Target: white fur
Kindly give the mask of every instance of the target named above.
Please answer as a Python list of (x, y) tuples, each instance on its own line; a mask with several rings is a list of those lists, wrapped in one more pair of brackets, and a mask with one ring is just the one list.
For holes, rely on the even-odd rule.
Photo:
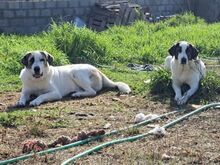
[[(42, 54), (38, 51), (34, 51), (30, 53), (34, 56), (35, 60), (30, 69), (26, 67), (21, 71), (20, 76), (23, 85), (20, 100), (18, 101), (18, 105), (23, 106), (30, 100), (30, 95), (37, 95), (37, 98), (30, 102), (30, 106), (36, 106), (42, 103), (50, 101), (59, 100), (63, 97), (71, 93), (72, 93), (71, 97), (78, 97), (95, 96), (97, 91), (99, 91), (104, 87), (109, 87), (111, 88), (118, 87), (119, 91), (125, 93), (130, 93), (131, 91), (128, 85), (122, 82), (114, 82), (109, 79), (100, 71), (95, 67), (91, 65), (87, 64), (77, 64), (61, 66), (54, 67), (50, 65), (46, 66), (38, 59), (42, 58)], [(35, 65), (40, 67), (40, 73), (43, 75), (39, 78), (33, 77)]]
[[(171, 56), (166, 57), (165, 62), (165, 68), (169, 70), (171, 70), (172, 76), (171, 75), (172, 81), (172, 86), (175, 92), (175, 101), (176, 99), (178, 105), (182, 105), (186, 103), (191, 96), (196, 92), (199, 86), (199, 82), (204, 76), (205, 78), (205, 71), (206, 71), (204, 63), (199, 59), (195, 60), (189, 60), (185, 51), (189, 43), (182, 41), (181, 40), (180, 45), (182, 47), (182, 51), (178, 53), (178, 59), (174, 59), (176, 58)], [(191, 87), (190, 88), (187, 92), (182, 95), (181, 91), (181, 87), (183, 84), (187, 84)], [(184, 57), (187, 59), (186, 64), (181, 64), (181, 58)]]

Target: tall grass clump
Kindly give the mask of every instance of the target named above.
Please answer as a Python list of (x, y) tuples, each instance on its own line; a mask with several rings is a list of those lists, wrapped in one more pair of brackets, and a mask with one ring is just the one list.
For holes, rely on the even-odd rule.
[(91, 64), (100, 63), (105, 63), (106, 61), (106, 54), (107, 56), (106, 46), (105, 42), (98, 37), (97, 33), (90, 30), (86, 28), (78, 28), (72, 24), (70, 23), (63, 23), (59, 24), (53, 23), (51, 26), (51, 30), (49, 33), (50, 36), (52, 36), (57, 48), (64, 52), (72, 63), (93, 63)]

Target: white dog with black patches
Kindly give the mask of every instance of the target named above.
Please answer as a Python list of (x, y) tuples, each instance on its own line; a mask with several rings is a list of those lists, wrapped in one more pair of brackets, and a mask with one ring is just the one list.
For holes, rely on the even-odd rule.
[(108, 78), (100, 71), (95, 67), (91, 65), (87, 64), (75, 64), (55, 67), (50, 65), (53, 61), (53, 57), (48, 53), (44, 51), (33, 51), (28, 53), (23, 57), (22, 62), (26, 67), (21, 71), (20, 76), (23, 85), (20, 99), (17, 104), (20, 106), (25, 106), (30, 99), (30, 95), (37, 95), (37, 98), (30, 102), (30, 106), (36, 106), (42, 103), (50, 101), (59, 100), (63, 97), (69, 94), (73, 97), (78, 97), (95, 96), (97, 92), (105, 87), (109, 88), (113, 88), (117, 87), (120, 92), (125, 93), (130, 93), (131, 91), (128, 85), (122, 82), (114, 82)]
[[(165, 68), (171, 70), (172, 76), (171, 75), (172, 81), (172, 86), (175, 92), (175, 101), (176, 99), (178, 105), (182, 105), (186, 103), (191, 96), (198, 90), (200, 80), (205, 77), (205, 75), (206, 69), (204, 64), (198, 57), (198, 52), (196, 48), (191, 44), (185, 41), (180, 41), (172, 46), (168, 51), (170, 55), (166, 58), (165, 63)], [(182, 84), (187, 84), (191, 87), (190, 88), (187, 92), (182, 95), (181, 88)]]

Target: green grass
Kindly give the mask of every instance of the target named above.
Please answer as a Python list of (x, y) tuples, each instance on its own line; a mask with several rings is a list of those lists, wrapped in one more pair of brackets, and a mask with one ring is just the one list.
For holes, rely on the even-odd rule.
[(143, 64), (148, 63), (157, 65), (161, 65), (168, 53), (167, 51), (174, 42), (181, 40), (186, 40), (192, 43), (198, 48), (201, 57), (220, 57), (220, 51), (219, 43), (220, 33), (220, 23), (208, 24), (203, 20), (189, 13), (177, 16), (168, 20), (156, 23), (150, 23), (139, 21), (130, 26), (116, 26), (99, 33), (93, 31), (86, 28), (76, 28), (70, 23), (52, 24), (49, 31), (29, 36), (11, 35), (0, 34), (0, 91), (11, 91), (20, 90), (21, 86), (19, 78), (19, 72), (23, 67), (20, 62), (21, 58), (27, 51), (34, 50), (46, 50), (55, 57), (54, 65), (61, 65), (69, 63), (90, 63), (96, 65), (106, 65), (111, 67), (104, 68), (103, 71), (114, 80), (127, 82), (132, 88), (134, 93), (146, 94), (147, 87), (143, 83), (149, 76), (149, 74), (142, 72), (138, 72), (132, 71), (126, 68), (128, 63), (136, 63)]

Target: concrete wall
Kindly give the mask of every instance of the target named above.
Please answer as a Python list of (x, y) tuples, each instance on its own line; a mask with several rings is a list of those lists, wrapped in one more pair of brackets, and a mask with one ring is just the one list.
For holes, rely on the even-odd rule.
[(199, 16), (205, 19), (206, 19), (207, 22), (215, 22), (220, 21), (220, 0), (192, 0), (192, 5), (193, 11), (197, 17), (198, 16)]
[[(72, 21), (76, 15), (86, 21), (92, 6), (97, 2), (104, 1), (108, 0), (31, 0), (7, 0), (0, 0), (0, 33), (11, 33), (30, 34), (44, 30), (48, 28), (50, 24), (52, 19), (56, 21), (61, 20), (68, 21)], [(187, 0), (131, 0), (134, 2), (141, 5), (144, 8), (149, 8), (152, 14), (156, 15), (167, 15), (182, 12), (187, 10), (187, 6), (185, 2)]]

